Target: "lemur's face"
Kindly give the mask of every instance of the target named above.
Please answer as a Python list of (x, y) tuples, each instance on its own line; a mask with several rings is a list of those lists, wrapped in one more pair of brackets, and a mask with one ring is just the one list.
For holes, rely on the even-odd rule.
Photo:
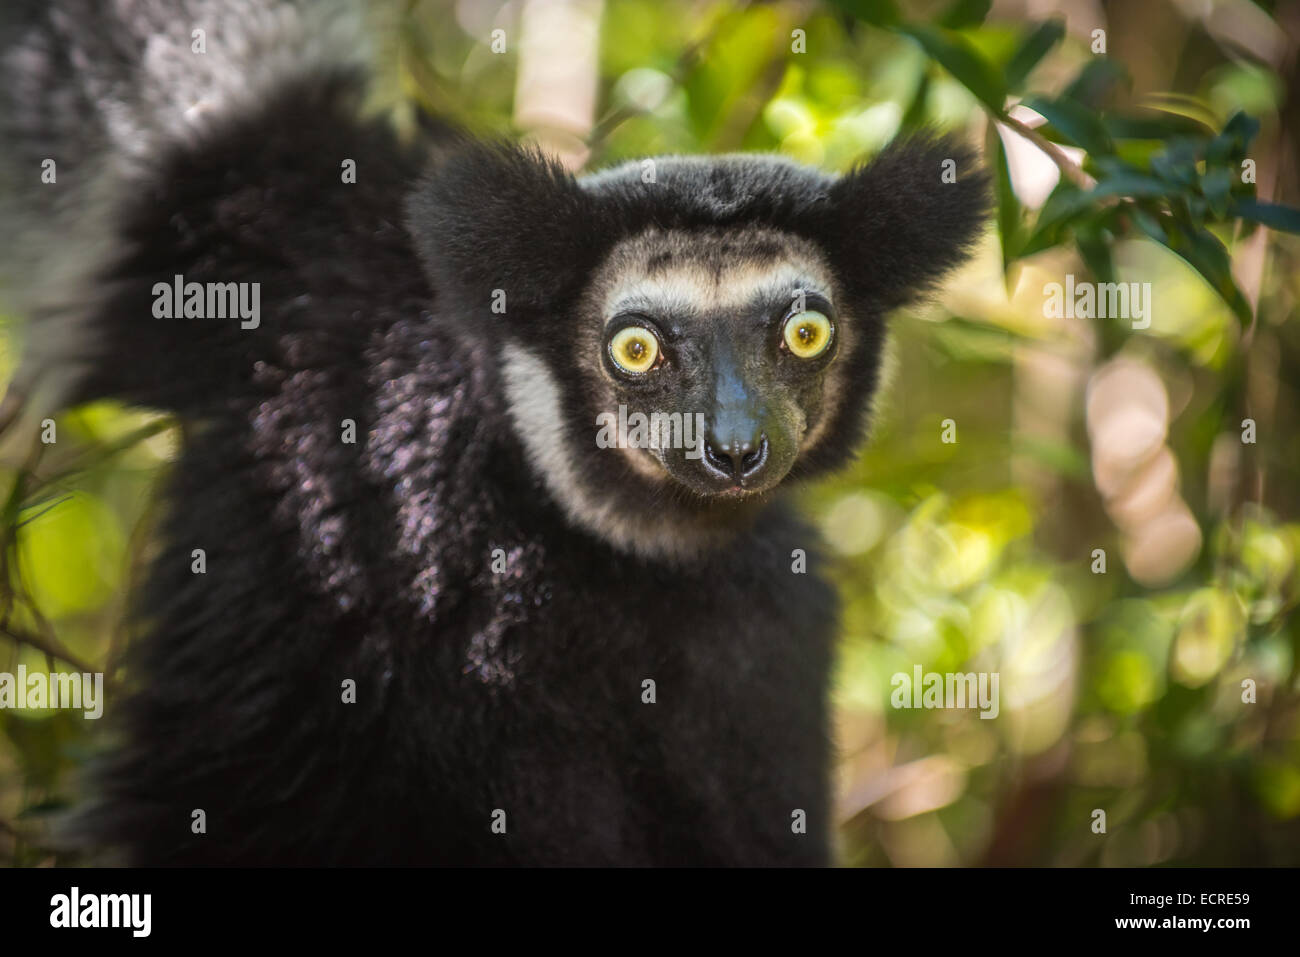
[(830, 470), (848, 460), (858, 446), (879, 376), (886, 313), (916, 296), (962, 258), (985, 215), (986, 181), (970, 151), (953, 141), (921, 139), (890, 148), (870, 164), (838, 177), (773, 156), (672, 157), (628, 163), (578, 180), (536, 153), (509, 147), (472, 144), (437, 166), (409, 204), (410, 224), (443, 314), (481, 342), (486, 324), (499, 368), (503, 402), (529, 467), (568, 519), (615, 547), (647, 556), (690, 558), (742, 531), (781, 482)]
[(760, 495), (781, 484), (804, 451), (816, 443), (843, 387), (833, 374), (837, 355), (852, 336), (852, 318), (842, 312), (827, 263), (809, 242), (768, 229), (669, 231), (653, 229), (617, 244), (582, 297), (577, 343), (589, 414), (590, 445), (623, 458), (640, 479), (658, 485), (673, 484), (682, 497), (727, 500)]

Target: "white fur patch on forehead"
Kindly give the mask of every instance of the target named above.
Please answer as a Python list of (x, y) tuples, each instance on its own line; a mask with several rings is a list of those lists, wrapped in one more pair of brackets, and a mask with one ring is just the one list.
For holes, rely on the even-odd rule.
[(817, 294), (833, 302), (833, 288), (829, 268), (812, 243), (768, 229), (698, 233), (649, 231), (617, 245), (595, 279), (596, 300), (606, 321), (619, 313), (641, 309), (688, 312), (745, 308), (757, 301), (793, 299), (800, 293)]

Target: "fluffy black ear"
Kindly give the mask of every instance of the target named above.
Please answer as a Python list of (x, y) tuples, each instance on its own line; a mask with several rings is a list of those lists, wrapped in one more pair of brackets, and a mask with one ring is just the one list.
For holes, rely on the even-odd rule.
[(870, 162), (844, 175), (830, 189), (831, 237), (828, 242), (838, 273), (854, 293), (883, 312), (904, 304), (927, 292), (946, 272), (966, 259), (990, 212), (989, 180), (974, 151), (952, 138), (923, 134), (892, 143)]
[(407, 201), (407, 223), (437, 296), (449, 296), (467, 310), (491, 309), (496, 289), (505, 292), (505, 311), (551, 304), (593, 265), (597, 249), (593, 204), (559, 162), (535, 149), (506, 143), (463, 142), (437, 164)]

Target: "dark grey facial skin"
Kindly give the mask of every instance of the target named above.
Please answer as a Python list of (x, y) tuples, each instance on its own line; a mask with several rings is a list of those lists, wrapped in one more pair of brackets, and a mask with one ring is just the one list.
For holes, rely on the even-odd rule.
[[(817, 440), (817, 425), (829, 415), (834, 383), (828, 383), (848, 325), (836, 312), (829, 273), (818, 251), (798, 239), (769, 230), (752, 228), (724, 233), (650, 233), (621, 245), (595, 278), (585, 305), (580, 350), (596, 374), (585, 392), (593, 399), (597, 413), (625, 408), (627, 415), (665, 413), (692, 425), (690, 441), (620, 449), (637, 474), (685, 501), (743, 504), (760, 499), (784, 480), (803, 452)], [(784, 340), (784, 327), (808, 310), (820, 313), (831, 322), (826, 347), (813, 358), (795, 355)], [(615, 360), (613, 342), (629, 326), (650, 331), (658, 345), (658, 359), (648, 371), (630, 372)]]
[[(830, 441), (841, 447), (836, 431), (849, 403), (858, 399), (853, 380), (871, 381), (855, 371), (855, 359), (874, 344), (870, 315), (864, 320), (837, 305), (844, 297), (820, 246), (772, 228), (752, 226), (709, 230), (649, 230), (616, 244), (569, 303), (535, 321), (549, 323), (543, 334), (534, 326), (512, 327), (499, 355), (504, 391), (514, 427), (531, 464), (570, 519), (607, 542), (643, 555), (689, 560), (732, 539), (760, 515), (784, 480), (813, 474)], [(793, 315), (814, 311), (827, 318), (826, 348), (808, 358), (792, 353), (782, 328)], [(630, 371), (615, 364), (610, 343), (627, 327), (640, 328), (657, 348), (657, 360)], [(680, 422), (675, 442), (653, 444), (653, 427), (635, 436), (636, 420), (651, 421), (657, 415)], [(625, 426), (611, 448), (609, 423), (615, 419)]]
[[(823, 294), (804, 289), (801, 304), (794, 295), (765, 289), (734, 306), (675, 309), (665, 303), (656, 308), (648, 302), (612, 316), (606, 326), (603, 362), (621, 403), (631, 410), (702, 414), (703, 433), (693, 449), (674, 447), (651, 451), (676, 482), (700, 496), (742, 497), (771, 490), (787, 476), (798, 455), (809, 424), (822, 412), (825, 373), (837, 352), (834, 331), (824, 352), (812, 359), (795, 356), (784, 343), (782, 328), (804, 308), (818, 311), (835, 323), (834, 310)], [(615, 334), (630, 324), (650, 329), (659, 341), (659, 364), (645, 373), (626, 373), (614, 360), (608, 345)]]

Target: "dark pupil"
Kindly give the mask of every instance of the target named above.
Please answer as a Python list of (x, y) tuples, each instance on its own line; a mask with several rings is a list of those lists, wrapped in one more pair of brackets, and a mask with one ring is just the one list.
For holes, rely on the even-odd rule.
[(798, 336), (805, 345), (811, 343), (815, 337), (815, 330), (810, 325), (801, 325), (797, 332)]
[(645, 354), (646, 348), (644, 342), (637, 340), (633, 340), (627, 347), (628, 356), (633, 360), (639, 360)]

